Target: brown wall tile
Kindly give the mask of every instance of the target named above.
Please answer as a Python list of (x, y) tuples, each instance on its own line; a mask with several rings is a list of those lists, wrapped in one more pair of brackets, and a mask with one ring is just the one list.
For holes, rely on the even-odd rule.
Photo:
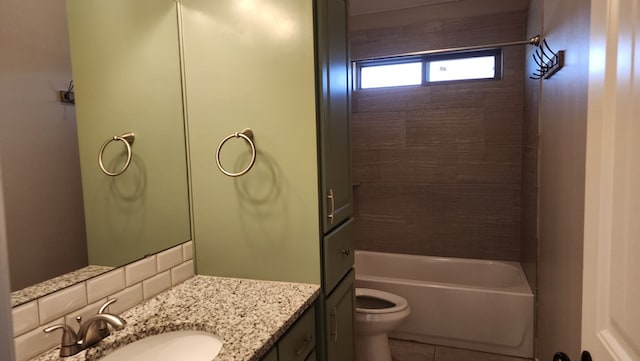
[(383, 89), (367, 89), (354, 91), (352, 95), (352, 111), (355, 113), (384, 112), (397, 111), (404, 111), (427, 108), (431, 101), (431, 87), (424, 87), (416, 86), (414, 87), (403, 87)]
[[(524, 51), (519, 47), (504, 50), (504, 77), (500, 80), (467, 81), (421, 86), (358, 90), (353, 93), (352, 110), (353, 179), (359, 185), (355, 191), (356, 214), (355, 223), (356, 246), (361, 249), (400, 253), (476, 258), (520, 260), (523, 143)], [(495, 15), (457, 19), (450, 18), (394, 27), (355, 31), (351, 36), (352, 53), (356, 56), (389, 55), (400, 52), (518, 40), (524, 38), (525, 12), (515, 12)]]
[(406, 112), (371, 112), (369, 113), (354, 113), (351, 119), (351, 129), (352, 133), (351, 142), (353, 149), (378, 149), (399, 147), (403, 147), (406, 143)]
[(407, 145), (412, 146), (425, 146), (434, 144), (451, 143), (482, 142), (484, 136), (484, 129), (482, 112), (482, 108), (466, 108), (450, 107), (410, 112), (407, 115)]

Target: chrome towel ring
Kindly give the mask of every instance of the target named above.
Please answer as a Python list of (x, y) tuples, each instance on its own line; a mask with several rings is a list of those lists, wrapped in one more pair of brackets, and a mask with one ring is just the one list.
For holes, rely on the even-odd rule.
[[(250, 128), (246, 128), (240, 132), (236, 132), (224, 138), (219, 144), (216, 151), (216, 163), (221, 172), (230, 177), (235, 177), (243, 175), (247, 173), (253, 166), (255, 162), (256, 158), (256, 150), (255, 145), (253, 141), (253, 132)], [(232, 138), (241, 138), (248, 142), (251, 148), (252, 155), (249, 163), (247, 167), (239, 172), (235, 173), (230, 172), (224, 169), (221, 163), (220, 158), (220, 152), (223, 145)]]
[[(135, 139), (135, 133), (125, 133), (119, 136), (114, 136), (103, 143), (102, 147), (100, 149), (98, 157), (98, 161), (100, 168), (102, 172), (109, 176), (118, 176), (122, 174), (126, 171), (130, 164), (132, 157), (132, 149), (131, 147)], [(127, 159), (122, 169), (118, 170), (120, 171), (111, 172), (106, 169), (103, 162), (103, 154), (106, 148), (110, 143), (115, 141), (119, 141), (123, 142), (126, 148), (127, 154)]]

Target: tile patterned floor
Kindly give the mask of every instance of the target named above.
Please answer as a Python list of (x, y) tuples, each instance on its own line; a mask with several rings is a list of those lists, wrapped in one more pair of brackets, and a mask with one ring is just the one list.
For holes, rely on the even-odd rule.
[(393, 339), (389, 339), (393, 361), (531, 361), (531, 359), (507, 356), (482, 352), (453, 348), (442, 346), (437, 346), (408, 341)]

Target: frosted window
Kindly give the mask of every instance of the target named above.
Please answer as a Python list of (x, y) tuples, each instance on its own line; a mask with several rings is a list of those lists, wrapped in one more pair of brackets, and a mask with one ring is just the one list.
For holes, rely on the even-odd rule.
[(360, 89), (415, 85), (422, 85), (427, 86), (431, 83), (466, 80), (483, 79), (500, 79), (502, 75), (502, 49), (488, 49), (479, 51), (457, 52), (439, 54), (411, 55), (406, 57), (371, 59), (355, 62), (354, 66), (356, 81), (353, 85)]
[(362, 89), (371, 88), (412, 85), (420, 85), (422, 82), (422, 62), (417, 62), (413, 63), (407, 63), (384, 65), (362, 67), (360, 74), (360, 86)]
[(495, 77), (495, 56), (483, 56), (478, 57), (433, 61), (429, 62), (429, 82), (433, 82), (472, 79), (490, 79)]

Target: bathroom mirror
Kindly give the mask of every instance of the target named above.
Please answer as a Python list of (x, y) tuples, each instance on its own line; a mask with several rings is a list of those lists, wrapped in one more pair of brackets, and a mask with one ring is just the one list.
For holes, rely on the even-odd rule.
[[(54, 277), (56, 286), (11, 302), (14, 306), (108, 270), (125, 264), (191, 239), (189, 211), (186, 145), (184, 126), (177, 10), (175, 0), (51, 0), (46, 2), (27, 0), (3, 3), (0, 7), (0, 47), (4, 50), (0, 62), (0, 149), (7, 224), (11, 284), (13, 292)], [(110, 176), (102, 172), (98, 163), (98, 152), (106, 141), (127, 132), (135, 133), (130, 165), (120, 176)], [(127, 157), (126, 147), (121, 141), (112, 141), (105, 147), (103, 157), (105, 169), (122, 169)], [(76, 278), (63, 284), (57, 276), (71, 274)], [(61, 102), (60, 98), (75, 99), (75, 104)], [(73, 95), (60, 92), (72, 89)]]

